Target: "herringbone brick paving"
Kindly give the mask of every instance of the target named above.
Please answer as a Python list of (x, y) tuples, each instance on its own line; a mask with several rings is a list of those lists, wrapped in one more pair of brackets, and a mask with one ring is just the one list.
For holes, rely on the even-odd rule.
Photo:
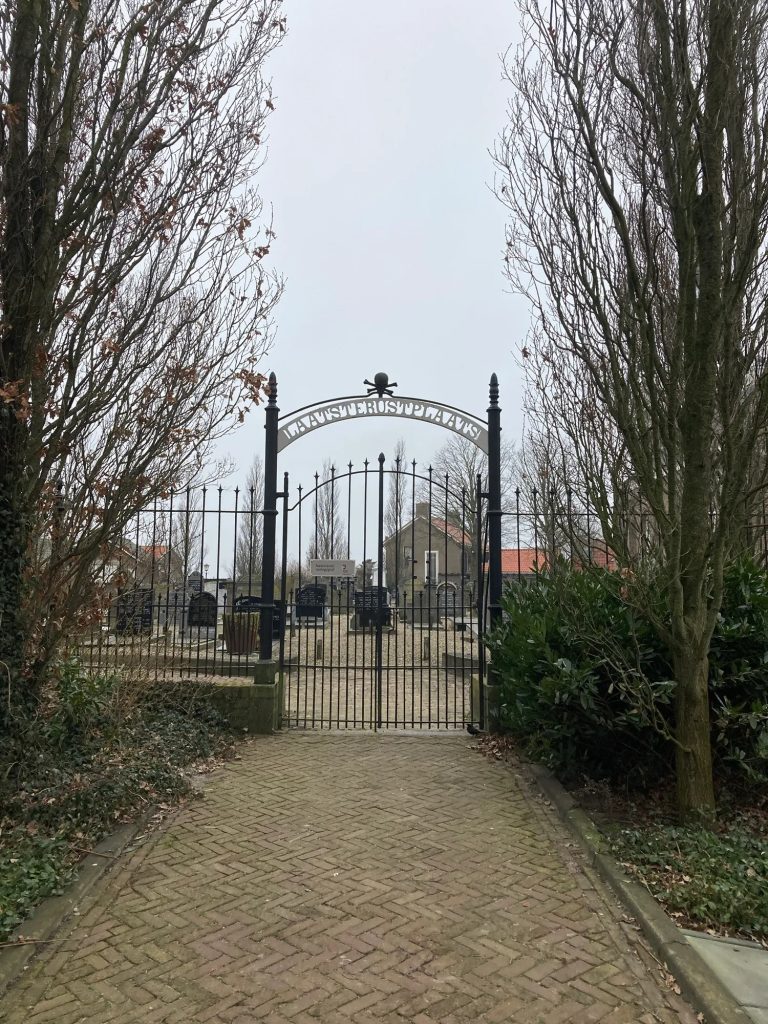
[(517, 1022), (521, 1024), (695, 1024), (695, 1015), (647, 969), (636, 935), (583, 868), (580, 854), (528, 784), (523, 770), (489, 763), (462, 737), (294, 733), (256, 741), (208, 783), (203, 800), (186, 805), (163, 831), (123, 860), (6, 998), (0, 1016), (7, 1024), (190, 1024), (438, 1024)]

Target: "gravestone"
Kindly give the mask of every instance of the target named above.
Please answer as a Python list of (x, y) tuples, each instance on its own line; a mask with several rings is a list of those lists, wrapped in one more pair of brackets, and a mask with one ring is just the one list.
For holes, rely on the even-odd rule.
[(296, 615), (297, 619), (307, 620), (308, 623), (323, 623), (325, 618), (325, 606), (327, 586), (319, 584), (312, 584), (301, 587), (297, 592), (295, 601)]
[[(285, 622), (285, 618), (282, 600), (276, 598), (274, 601), (274, 607), (272, 615), (272, 641), (279, 641), (284, 634)], [(233, 612), (246, 612), (261, 611), (262, 605), (262, 601), (261, 597), (253, 595), (244, 595), (234, 599)]]
[(217, 602), (215, 597), (208, 593), (195, 593), (190, 599), (187, 618), (187, 624), (190, 629), (215, 629), (217, 624)]
[(119, 595), (117, 600), (116, 615), (116, 632), (120, 634), (151, 632), (153, 623), (153, 608), (154, 594), (152, 589), (146, 588), (138, 588)]
[(202, 591), (203, 581), (202, 574), (198, 571), (194, 571), (187, 576), (187, 583), (189, 590), (198, 594)]
[[(371, 587), (361, 591), (356, 592), (354, 600), (355, 607), (354, 624), (355, 629), (375, 628), (377, 624), (389, 628), (392, 621), (392, 610), (389, 604), (389, 595), (386, 588)], [(381, 609), (378, 608), (381, 593)]]

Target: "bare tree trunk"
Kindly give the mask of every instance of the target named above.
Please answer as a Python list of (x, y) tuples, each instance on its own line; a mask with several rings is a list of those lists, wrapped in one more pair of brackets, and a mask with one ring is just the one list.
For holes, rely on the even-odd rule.
[(702, 647), (706, 651), (708, 644), (700, 640), (681, 646), (674, 654), (673, 662), (677, 686), (675, 695), (676, 747), (676, 781), (678, 805), (684, 818), (689, 819), (699, 818), (715, 805), (710, 736), (708, 686), (709, 661), (706, 653), (702, 654)]
[(29, 534), (28, 512), (24, 498), (24, 480), (25, 468), (22, 455), (25, 451), (24, 427), (16, 420), (10, 407), (0, 403), (0, 726), (4, 722), (12, 706), (18, 703), (26, 704), (21, 693), (17, 692), (23, 685), (20, 679), (25, 630), (22, 618), (24, 603), (23, 580)]

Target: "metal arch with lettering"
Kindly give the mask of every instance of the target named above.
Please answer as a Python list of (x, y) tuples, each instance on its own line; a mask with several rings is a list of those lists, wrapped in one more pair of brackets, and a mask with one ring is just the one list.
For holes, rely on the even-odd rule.
[(389, 394), (376, 396), (348, 396), (312, 404), (279, 417), (277, 451), (281, 451), (295, 441), (316, 429), (334, 423), (349, 422), (370, 417), (400, 417), (416, 422), (430, 423), (451, 430), (475, 444), (483, 453), (488, 454), (488, 437), (487, 424), (473, 415), (461, 409), (441, 403), (420, 399)]

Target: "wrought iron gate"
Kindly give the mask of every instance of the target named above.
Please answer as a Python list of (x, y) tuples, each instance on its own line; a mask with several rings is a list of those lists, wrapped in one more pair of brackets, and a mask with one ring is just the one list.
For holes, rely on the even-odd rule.
[(487, 539), (485, 499), (479, 478), (471, 487), (397, 461), (387, 467), (383, 453), (376, 462), (316, 476), (311, 487), (292, 490), (286, 473), (282, 493), (282, 551), (279, 606), (280, 618), (279, 665), (284, 687), (284, 725), (315, 728), (459, 729), (484, 726), (481, 696), (486, 661), (482, 641), (486, 604), (486, 561)]

